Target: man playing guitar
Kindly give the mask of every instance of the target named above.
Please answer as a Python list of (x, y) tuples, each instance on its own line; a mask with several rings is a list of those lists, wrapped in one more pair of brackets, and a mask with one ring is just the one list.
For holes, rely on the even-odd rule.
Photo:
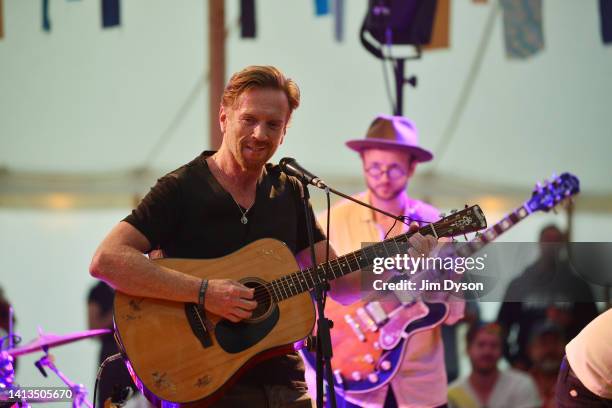
[[(360, 153), (363, 164), (363, 170), (368, 190), (355, 197), (392, 214), (404, 215), (422, 225), (439, 219), (439, 211), (427, 203), (411, 198), (406, 191), (407, 185), (415, 170), (418, 163), (432, 160), (433, 154), (419, 146), (416, 127), (409, 119), (397, 116), (379, 115), (371, 124), (365, 139), (347, 141), (348, 147)], [(433, 329), (415, 333), (409, 340), (405, 357), (398, 373), (389, 385), (367, 393), (346, 393), (347, 407), (416, 407), (425, 408), (445, 406), (447, 398), (447, 385), (441, 329), (438, 325)], [(359, 249), (364, 243), (381, 241), (386, 235), (394, 236), (406, 231), (407, 225), (346, 200), (331, 208), (330, 241), (339, 255)], [(449, 303), (449, 314), (444, 323), (451, 325), (463, 317), (465, 303), (457, 299)], [(306, 377), (310, 386), (314, 383), (312, 370), (307, 369)], [(327, 305), (328, 311), (343, 306), (331, 300)], [(327, 215), (323, 214), (319, 219), (320, 225), (325, 225)]]
[[(118, 291), (134, 296), (200, 304), (208, 312), (234, 322), (249, 318), (256, 307), (253, 290), (236, 281), (225, 279), (202, 279), (156, 264), (142, 255), (161, 248), (166, 256), (176, 258), (213, 258), (227, 255), (258, 239), (270, 237), (284, 242), (291, 249), (301, 268), (309, 267), (310, 262), (304, 210), (300, 200), (300, 185), (297, 179), (285, 175), (278, 168), (267, 163), (282, 142), (292, 113), (299, 106), (299, 90), (296, 84), (272, 66), (251, 66), (233, 75), (225, 89), (219, 113), (219, 122), (223, 135), (222, 145), (217, 152), (205, 152), (187, 164), (161, 178), (135, 210), (114, 228), (101, 243), (93, 258), (90, 269), (91, 275), (107, 282)], [(227, 407), (259, 406), (280, 407), (310, 407), (304, 383), (302, 361), (293, 353), (263, 361), (245, 374), (212, 406)], [(331, 282), (331, 297), (342, 299), (359, 290), (359, 272)], [(417, 234), (410, 238), (410, 254), (427, 253), (437, 244), (434, 237)], [(315, 221), (315, 248), (317, 263), (325, 260), (325, 236)]]

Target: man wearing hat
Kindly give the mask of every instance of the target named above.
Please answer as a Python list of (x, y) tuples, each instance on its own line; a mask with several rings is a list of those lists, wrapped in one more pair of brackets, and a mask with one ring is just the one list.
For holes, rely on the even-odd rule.
[[(439, 220), (439, 211), (432, 206), (409, 196), (406, 189), (418, 163), (430, 161), (433, 157), (432, 153), (419, 146), (417, 129), (411, 121), (403, 117), (380, 114), (373, 120), (364, 139), (347, 141), (347, 146), (361, 155), (367, 190), (354, 197), (390, 213), (407, 216), (411, 220), (421, 225)], [(410, 339), (403, 363), (391, 384), (373, 392), (361, 394), (346, 393), (347, 407), (417, 407), (424, 408), (445, 406), (447, 401), (447, 382), (444, 360), (444, 352), (440, 326), (430, 330), (414, 334)], [(391, 237), (408, 231), (408, 226), (403, 223), (394, 223), (393, 219), (345, 199), (331, 208), (330, 231), (330, 242), (339, 255), (361, 249), (362, 243), (382, 241), (387, 233)], [(465, 304), (461, 302), (451, 302), (449, 316), (444, 323), (451, 324), (462, 318)], [(328, 299), (327, 308), (343, 308), (340, 304)], [(306, 375), (310, 385), (314, 383), (314, 374), (308, 369)], [(325, 226), (328, 214), (324, 213), (319, 218), (320, 225)], [(357, 293), (351, 301), (356, 301), (361, 294)]]

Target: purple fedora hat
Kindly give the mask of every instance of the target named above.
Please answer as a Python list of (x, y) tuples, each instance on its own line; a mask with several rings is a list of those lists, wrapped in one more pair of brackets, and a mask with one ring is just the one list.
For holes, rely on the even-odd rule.
[(360, 152), (366, 149), (372, 148), (385, 149), (395, 149), (407, 151), (419, 162), (424, 162), (432, 160), (433, 154), (429, 151), (420, 147), (418, 141), (418, 132), (413, 122), (404, 117), (379, 114), (371, 124), (364, 139), (357, 139), (346, 142), (346, 145), (353, 150)]

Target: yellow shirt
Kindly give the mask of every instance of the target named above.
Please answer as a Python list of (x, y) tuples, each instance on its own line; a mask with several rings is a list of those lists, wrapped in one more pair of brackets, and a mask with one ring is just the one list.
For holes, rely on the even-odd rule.
[[(440, 326), (431, 330), (416, 333), (410, 338), (404, 360), (399, 372), (391, 382), (399, 407), (420, 408), (435, 407), (447, 403), (447, 380), (444, 361), (444, 353)], [(360, 249), (363, 242), (378, 242), (383, 240), (385, 233), (375, 222), (372, 210), (345, 199), (331, 208), (329, 239), (339, 256)], [(430, 205), (419, 200), (409, 199), (406, 216), (428, 223), (439, 220), (439, 211)], [(381, 407), (386, 397), (387, 386), (373, 392), (365, 394), (357, 394), (347, 393), (346, 398), (349, 402), (367, 408)], [(452, 324), (462, 318), (465, 302), (449, 302), (450, 311), (445, 324)], [(306, 377), (312, 396), (316, 393), (314, 374), (307, 366)], [(317, 217), (322, 229), (326, 229), (327, 216), (325, 212)], [(365, 192), (354, 196), (360, 200), (370, 203), (369, 194)], [(328, 308), (336, 304), (328, 300)]]

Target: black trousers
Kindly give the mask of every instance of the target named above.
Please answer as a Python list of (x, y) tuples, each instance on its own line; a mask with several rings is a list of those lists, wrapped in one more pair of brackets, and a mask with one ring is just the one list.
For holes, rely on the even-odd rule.
[(558, 408), (612, 408), (612, 400), (602, 398), (593, 393), (585, 387), (572, 370), (568, 362), (566, 357), (564, 357), (557, 381), (555, 393), (556, 402)]

